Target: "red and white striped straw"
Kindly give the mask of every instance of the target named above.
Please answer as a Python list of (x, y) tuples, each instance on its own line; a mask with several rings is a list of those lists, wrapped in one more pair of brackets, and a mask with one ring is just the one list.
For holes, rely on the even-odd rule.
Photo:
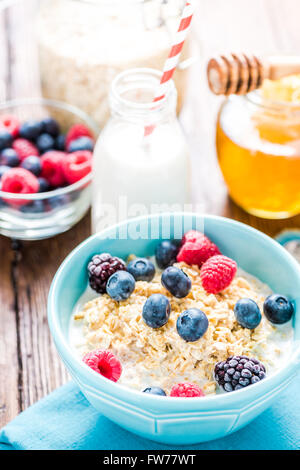
[[(191, 22), (193, 15), (194, 10), (191, 1), (187, 1), (183, 11), (180, 22), (178, 30), (174, 39), (174, 43), (171, 49), (168, 57), (164, 65), (163, 72), (158, 89), (153, 102), (158, 102), (164, 98), (168, 86), (168, 82), (172, 79), (174, 73), (179, 62), (179, 60), (184, 44), (186, 38), (189, 31)], [(151, 134), (155, 127), (154, 125), (150, 125), (145, 127), (145, 136)]]

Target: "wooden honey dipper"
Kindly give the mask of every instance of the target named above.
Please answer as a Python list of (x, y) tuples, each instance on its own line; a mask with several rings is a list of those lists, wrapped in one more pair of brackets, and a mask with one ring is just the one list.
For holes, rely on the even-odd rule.
[(252, 91), (260, 87), (266, 78), (274, 80), (296, 73), (300, 73), (300, 56), (274, 56), (262, 59), (252, 54), (237, 54), (231, 53), (210, 59), (207, 66), (207, 76), (210, 89), (215, 95), (228, 95), (233, 94), (242, 95)]

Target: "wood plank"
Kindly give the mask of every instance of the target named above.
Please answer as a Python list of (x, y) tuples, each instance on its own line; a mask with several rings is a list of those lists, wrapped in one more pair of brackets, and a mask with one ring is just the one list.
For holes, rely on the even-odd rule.
[[(14, 267), (14, 253), (10, 247), (11, 244), (9, 239), (0, 236), (0, 303), (1, 307), (0, 320), (0, 423), (0, 427), (10, 420), (21, 411), (22, 404), (22, 391), (20, 387), (21, 379), (21, 359), (20, 352), (18, 316), (15, 309), (16, 299), (16, 293), (12, 281), (12, 275)], [(8, 15), (1, 13), (0, 19), (0, 101), (4, 101), (8, 98), (10, 89), (9, 82), (10, 77), (9, 56), (7, 41)]]
[(2, 45), (0, 48), (0, 101), (4, 101), (7, 99), (8, 91), (9, 72), (8, 69), (8, 58), (7, 35), (6, 31), (7, 23), (7, 15), (3, 14), (0, 17), (0, 44)]
[(35, 242), (26, 242), (20, 249), (20, 259), (16, 268), (16, 281), (17, 285), (20, 332), (20, 346), (22, 361), (22, 409), (26, 408), (68, 380), (67, 372), (58, 356), (50, 335), (47, 320), (47, 298), (50, 285), (56, 271), (63, 260), (75, 246), (90, 235), (90, 216), (88, 215), (75, 227), (66, 233), (51, 239)]
[(0, 303), (1, 307), (0, 320), (0, 396), (0, 426), (11, 420), (16, 415), (20, 412), (22, 405), (22, 390), (18, 387), (21, 383), (21, 376), (22, 372), (21, 361), (19, 337), (19, 319), (15, 309), (16, 298), (12, 284), (12, 271), (14, 268), (14, 255), (10, 248), (10, 240), (0, 236)]
[(11, 63), (10, 65), (11, 69), (11, 82), (10, 86), (11, 98), (27, 98), (41, 96), (38, 56), (38, 52), (35, 34), (35, 21), (38, 3), (37, 0), (30, 0), (28, 1), (21, 1), (9, 8), (7, 16), (7, 20), (9, 29), (9, 40)]

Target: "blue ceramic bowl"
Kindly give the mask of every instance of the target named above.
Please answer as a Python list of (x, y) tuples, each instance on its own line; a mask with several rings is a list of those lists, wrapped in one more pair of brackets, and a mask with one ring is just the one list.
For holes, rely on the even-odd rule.
[[(219, 438), (240, 429), (264, 411), (290, 382), (299, 370), (300, 358), (299, 340), (300, 336), (300, 267), (284, 248), (267, 236), (248, 226), (225, 218), (190, 214), (161, 214), (123, 222), (89, 238), (75, 249), (65, 260), (56, 274), (51, 287), (48, 306), (50, 328), (57, 348), (62, 359), (73, 378), (92, 405), (104, 415), (121, 426), (139, 435), (159, 442), (176, 445), (192, 444)], [(173, 227), (184, 219), (184, 231), (203, 225), (205, 232), (220, 248), (224, 254), (236, 260), (241, 267), (267, 284), (276, 292), (286, 295), (295, 300), (296, 314), (294, 319), (295, 339), (293, 352), (288, 363), (275, 374), (258, 383), (239, 391), (202, 398), (177, 398), (163, 397), (147, 394), (118, 385), (95, 373), (76, 357), (68, 343), (68, 326), (73, 307), (87, 285), (86, 266), (92, 255), (104, 251), (125, 258), (132, 252), (140, 256), (152, 255), (159, 239), (149, 236), (136, 240), (136, 228), (149, 224), (161, 233), (171, 225), (170, 238), (174, 237)]]

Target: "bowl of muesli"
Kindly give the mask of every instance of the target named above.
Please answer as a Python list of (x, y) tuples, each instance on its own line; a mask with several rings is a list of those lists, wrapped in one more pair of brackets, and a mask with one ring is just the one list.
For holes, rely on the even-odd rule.
[(49, 325), (57, 348), (71, 375), (91, 404), (108, 418), (138, 435), (167, 444), (192, 444), (219, 438), (240, 429), (266, 409), (298, 373), (300, 361), (300, 325), (299, 314), (300, 268), (294, 258), (274, 240), (249, 226), (222, 217), (182, 213), (144, 216), (123, 222), (90, 237), (73, 251), (62, 264), (53, 281), (49, 295), (48, 310)]

